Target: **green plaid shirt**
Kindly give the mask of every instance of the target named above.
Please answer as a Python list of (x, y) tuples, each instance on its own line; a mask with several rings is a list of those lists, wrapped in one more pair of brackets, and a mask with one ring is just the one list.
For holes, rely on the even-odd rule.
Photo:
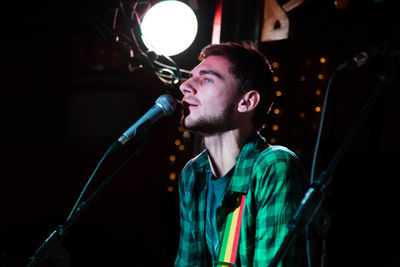
[[(261, 146), (265, 145), (260, 138), (251, 138), (241, 151), (233, 175), (223, 199), (217, 209), (216, 216), (217, 230), (221, 239), (224, 230), (226, 217), (237, 205), (238, 195), (246, 194), (246, 199), (242, 222), (237, 258), (236, 262), (237, 266), (262, 266), (267, 267), (279, 248), (288, 230), (288, 222), (296, 210), (304, 194), (306, 187), (306, 179), (300, 163), (296, 155), (285, 147), (279, 146), (271, 146), (263, 150)], [(180, 218), (181, 222), (180, 241), (175, 266), (211, 266), (210, 257), (205, 238), (205, 228), (207, 189), (206, 171), (210, 169), (206, 150), (188, 162), (182, 171), (179, 184), (180, 200)], [(306, 251), (297, 245), (305, 243), (299, 241), (291, 247), (280, 266), (299, 266)]]

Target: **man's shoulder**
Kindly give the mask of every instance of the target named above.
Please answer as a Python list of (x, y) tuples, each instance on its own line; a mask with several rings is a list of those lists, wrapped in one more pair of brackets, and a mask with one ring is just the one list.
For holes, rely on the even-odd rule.
[(298, 160), (298, 158), (296, 154), (288, 148), (280, 145), (274, 145), (268, 147), (261, 151), (258, 157), (257, 162), (257, 163), (266, 162), (283, 161), (287, 161)]
[(183, 171), (186, 171), (190, 169), (195, 169), (205, 167), (203, 166), (207, 164), (207, 154), (206, 150), (204, 150), (196, 156), (191, 159), (187, 162), (183, 168)]
[(275, 146), (270, 146), (260, 152), (253, 166), (253, 170), (256, 174), (261, 175), (271, 171), (284, 173), (290, 170), (296, 169), (303, 172), (303, 167), (301, 162), (297, 155), (292, 151), (286, 147), (278, 145), (273, 145)]
[(208, 159), (207, 155), (206, 150), (204, 150), (196, 156), (189, 160), (182, 169), (180, 177), (181, 182), (194, 182), (194, 178), (195, 174), (199, 172), (206, 167), (208, 163)]
[[(253, 173), (254, 185), (277, 184), (283, 185), (289, 181), (296, 181), (295, 183), (303, 181), (306, 181), (306, 173), (302, 164), (300, 160), (296, 154), (292, 151), (286, 147), (277, 145), (273, 145), (275, 146), (270, 146), (262, 151), (260, 153), (252, 169)], [(302, 189), (302, 186), (297, 187)]]

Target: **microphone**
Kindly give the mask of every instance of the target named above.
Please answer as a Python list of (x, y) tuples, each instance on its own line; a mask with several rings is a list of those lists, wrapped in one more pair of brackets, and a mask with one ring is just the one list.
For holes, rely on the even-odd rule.
[(345, 70), (345, 69), (349, 70), (353, 70), (366, 64), (370, 62), (373, 62), (384, 56), (386, 52), (388, 45), (389, 41), (387, 39), (386, 41), (379, 44), (365, 51), (363, 51), (359, 53), (354, 56), (349, 60), (341, 64), (337, 69), (337, 71)]
[(124, 132), (114, 144), (112, 150), (114, 150), (118, 147), (122, 146), (131, 139), (136, 138), (142, 138), (147, 132), (151, 125), (152, 125), (157, 121), (163, 117), (169, 115), (173, 113), (176, 107), (176, 99), (172, 96), (168, 94), (163, 94), (155, 101), (155, 105), (149, 110), (138, 120), (127, 130)]

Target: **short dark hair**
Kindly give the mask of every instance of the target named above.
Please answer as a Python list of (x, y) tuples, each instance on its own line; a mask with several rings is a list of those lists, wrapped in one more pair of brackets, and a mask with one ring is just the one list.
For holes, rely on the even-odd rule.
[(269, 62), (261, 52), (255, 48), (254, 44), (245, 42), (240, 43), (232, 42), (224, 42), (226, 43), (214, 44), (210, 44), (203, 48), (200, 54), (201, 58), (206, 58), (210, 56), (220, 56), (225, 58), (232, 64), (230, 71), (237, 80), (239, 93), (245, 93), (251, 90), (256, 90), (260, 95), (260, 102), (256, 108), (255, 113), (254, 120), (255, 126), (260, 130), (267, 121), (270, 108), (274, 101), (274, 83), (273, 79), (274, 75), (272, 68)]

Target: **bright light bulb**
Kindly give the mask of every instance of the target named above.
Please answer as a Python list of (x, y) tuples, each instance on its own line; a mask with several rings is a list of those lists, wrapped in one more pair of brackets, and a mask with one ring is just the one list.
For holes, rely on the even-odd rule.
[(196, 37), (198, 25), (196, 16), (191, 8), (187, 5), (179, 1), (174, 1), (170, 0), (160, 2), (153, 6), (144, 16), (141, 23), (142, 39), (147, 48), (160, 55), (172, 56), (180, 53), (189, 47)]

